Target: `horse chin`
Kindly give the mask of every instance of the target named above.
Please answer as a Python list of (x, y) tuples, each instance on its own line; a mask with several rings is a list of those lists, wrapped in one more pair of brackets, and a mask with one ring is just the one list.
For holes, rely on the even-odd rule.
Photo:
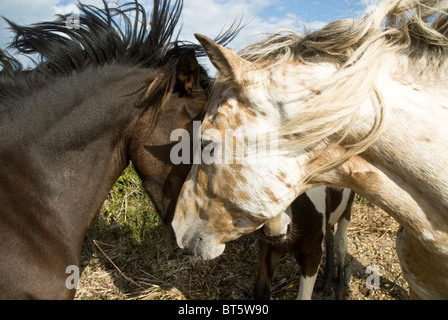
[(224, 252), (225, 248), (225, 244), (218, 244), (220, 245), (216, 245), (204, 246), (203, 248), (199, 248), (199, 247), (193, 252), (195, 256), (203, 260), (211, 260), (216, 258), (222, 254)]
[(187, 252), (203, 260), (211, 260), (216, 258), (224, 252), (225, 248), (225, 244), (219, 243), (210, 239), (199, 237), (194, 237), (188, 240), (187, 244), (184, 249)]
[(211, 260), (219, 256), (224, 252), (225, 248), (225, 244), (220, 242), (219, 240), (212, 236), (205, 235), (201, 233), (197, 233), (190, 231), (192, 230), (178, 229), (174, 228), (175, 233), (178, 246), (189, 254), (193, 255), (203, 260)]

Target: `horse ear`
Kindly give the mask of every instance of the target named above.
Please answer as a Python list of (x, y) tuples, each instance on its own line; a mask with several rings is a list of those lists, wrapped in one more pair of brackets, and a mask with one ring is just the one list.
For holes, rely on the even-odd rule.
[(195, 34), (196, 39), (200, 42), (208, 56), (213, 65), (217, 68), (219, 72), (225, 76), (230, 78), (240, 84), (244, 71), (252, 64), (250, 62), (245, 60), (239, 56), (233, 49), (223, 47), (204, 35), (199, 34)]
[(200, 69), (199, 64), (196, 58), (195, 51), (194, 49), (183, 49), (177, 66), (177, 85), (180, 90), (184, 93), (190, 96), (192, 95), (193, 91), (194, 84), (198, 82), (199, 77), (200, 73)]

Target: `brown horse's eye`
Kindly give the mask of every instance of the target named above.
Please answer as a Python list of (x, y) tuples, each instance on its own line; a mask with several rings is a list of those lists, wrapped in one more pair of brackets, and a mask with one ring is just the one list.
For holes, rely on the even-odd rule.
[(207, 151), (209, 151), (210, 158), (214, 156), (214, 149), (215, 143), (213, 141), (207, 140), (202, 140), (201, 143), (201, 150), (204, 151), (207, 147)]
[(212, 143), (212, 141), (208, 140), (202, 140), (201, 143), (201, 149), (204, 150), (208, 145)]

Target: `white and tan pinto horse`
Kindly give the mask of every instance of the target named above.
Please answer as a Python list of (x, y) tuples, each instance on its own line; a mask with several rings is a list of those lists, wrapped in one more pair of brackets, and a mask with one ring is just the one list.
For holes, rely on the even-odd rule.
[(271, 131), (279, 130), (280, 150), (274, 159), (267, 158), (255, 164), (223, 164), (215, 163), (194, 165), (180, 195), (173, 224), (179, 246), (191, 250), (199, 257), (210, 259), (222, 253), (227, 242), (260, 228), (265, 222), (283, 213), (298, 195), (311, 188), (321, 185), (332, 185), (350, 188), (381, 207), (401, 224), (397, 239), (397, 251), (405, 277), (409, 283), (412, 298), (448, 299), (448, 20), (447, 15), (448, 1), (389, 1), (380, 3), (377, 9), (361, 19), (336, 21), (321, 30), (305, 35), (284, 32), (270, 35), (267, 40), (250, 45), (238, 55), (232, 50), (217, 45), (206, 37), (197, 35), (219, 73), (207, 115), (202, 125), (203, 140), (210, 140), (216, 149), (224, 144), (207, 135), (207, 130), (229, 128), (245, 136), (264, 127)]

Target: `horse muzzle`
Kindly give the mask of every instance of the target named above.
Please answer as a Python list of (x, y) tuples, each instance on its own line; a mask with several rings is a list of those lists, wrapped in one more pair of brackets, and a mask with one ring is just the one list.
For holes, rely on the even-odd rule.
[(193, 255), (203, 260), (211, 260), (219, 256), (224, 252), (225, 248), (225, 244), (221, 243), (214, 238), (194, 231), (187, 231), (181, 235), (176, 233), (176, 237), (177, 241), (179, 247), (184, 250), (189, 254)]
[[(172, 225), (178, 246), (182, 249), (195, 256), (204, 260), (210, 260), (215, 258), (222, 254), (225, 248), (225, 244), (221, 242), (215, 234), (206, 234), (207, 227), (202, 219), (193, 219), (194, 215), (187, 215), (179, 214), (176, 212), (174, 220), (172, 221)], [(180, 217), (190, 217), (182, 220)]]

